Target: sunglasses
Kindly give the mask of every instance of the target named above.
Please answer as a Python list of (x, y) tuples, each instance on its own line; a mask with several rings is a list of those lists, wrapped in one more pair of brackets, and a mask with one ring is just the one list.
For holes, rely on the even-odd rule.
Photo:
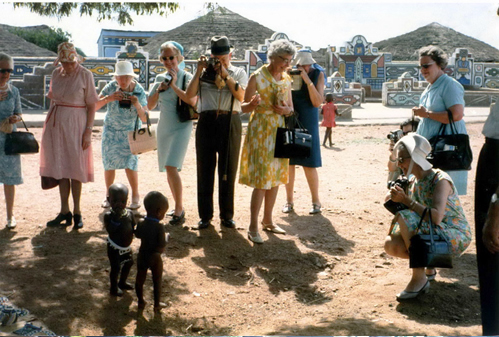
[(7, 73), (12, 73), (13, 71), (13, 69), (0, 69), (0, 73), (4, 74)]
[(422, 64), (418, 67), (421, 68), (427, 69), (432, 65), (436, 63), (434, 62), (430, 62), (432, 63)]
[(175, 59), (176, 57), (177, 56), (172, 56), (166, 57), (168, 56), (163, 56), (160, 58), (164, 61), (170, 60), (171, 61)]
[(400, 157), (398, 158), (397, 159), (398, 163), (402, 164), (406, 159), (410, 159), (412, 157)]

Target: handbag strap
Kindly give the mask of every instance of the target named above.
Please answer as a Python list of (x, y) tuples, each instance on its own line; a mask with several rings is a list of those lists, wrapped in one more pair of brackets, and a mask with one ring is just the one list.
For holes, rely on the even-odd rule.
[[(152, 135), (150, 129), (151, 124), (149, 116), (149, 114), (146, 110), (145, 114), (146, 116), (147, 130), (150, 137)], [(133, 136), (133, 140), (136, 140), (136, 134), (138, 131), (138, 126), (139, 118), (138, 113), (136, 119), (135, 123)]]
[[(434, 226), (431, 215), (431, 209), (430, 207), (426, 207), (423, 212), (421, 216), (421, 218), (417, 228), (417, 231), (420, 231), (426, 214), (428, 213), (429, 220), (428, 218), (429, 226), (429, 231), (430, 239), (432, 246), (434, 243), (434, 235), (436, 235), (436, 228), (434, 228)], [(434, 232), (435, 230), (435, 234)]]
[(27, 132), (29, 132), (29, 131), (22, 117), (23, 116), (17, 115), (20, 117), (23, 124)]

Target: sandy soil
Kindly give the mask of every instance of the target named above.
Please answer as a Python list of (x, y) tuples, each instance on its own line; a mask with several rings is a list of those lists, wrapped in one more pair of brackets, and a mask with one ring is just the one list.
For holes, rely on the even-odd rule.
[[(368, 126), (364, 127), (338, 127), (333, 130), (334, 148), (322, 148), (323, 167), (318, 170), (321, 181), (320, 192), (324, 209), (321, 215), (308, 215), (311, 203), (303, 171), (298, 168), (295, 195), (296, 212), (288, 215), (280, 212), (285, 200), (284, 188), (279, 191), (274, 220), (288, 232), (285, 236), (263, 233), (265, 244), (255, 246), (246, 239), (251, 189), (238, 184), (236, 191), (236, 213), (237, 229), (221, 229), (217, 220), (211, 229), (194, 231), (197, 221), (195, 157), (193, 136), (182, 173), (187, 221), (182, 228), (166, 228), (172, 237), (164, 257), (163, 299), (170, 306), (155, 316), (151, 305), (139, 316), (134, 291), (118, 299), (109, 296), (109, 266), (106, 254), (106, 233), (102, 223), (103, 210), (100, 206), (105, 190), (100, 150), (101, 129), (97, 127), (93, 135), (96, 181), (85, 185), (82, 198), (85, 227), (78, 232), (60, 228), (47, 228), (44, 224), (59, 212), (58, 190), (42, 191), (38, 174), (39, 155), (23, 155), (24, 184), (17, 189), (15, 212), (18, 223), (16, 232), (0, 228), (0, 295), (8, 295), (16, 306), (27, 308), (58, 335), (470, 335), (481, 335), (478, 285), (474, 240), (470, 247), (455, 263), (455, 268), (440, 271), (428, 294), (410, 303), (399, 304), (394, 295), (405, 288), (410, 276), (408, 261), (393, 259), (383, 252), (383, 242), (391, 220), (390, 213), (383, 208), (382, 202), (386, 189), (387, 133), (395, 126)], [(156, 152), (141, 155), (139, 177), (142, 196), (151, 190), (160, 190), (171, 199), (165, 173), (158, 173)], [(469, 174), (468, 195), (461, 198), (473, 231), (474, 166)], [(468, 128), (476, 161), (483, 142), (481, 134), (482, 124), (470, 124)], [(152, 284), (149, 275), (146, 285), (146, 300), (152, 304)], [(125, 172), (118, 172), (116, 181), (126, 182)], [(32, 129), (39, 140), (42, 129)], [(133, 246), (136, 253), (140, 241), (134, 240)], [(129, 281), (134, 281), (135, 271), (133, 267)]]

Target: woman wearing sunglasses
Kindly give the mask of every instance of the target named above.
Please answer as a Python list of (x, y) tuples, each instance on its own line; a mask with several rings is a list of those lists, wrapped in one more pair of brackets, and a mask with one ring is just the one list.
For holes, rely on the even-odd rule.
[[(183, 55), (183, 48), (178, 42), (170, 41), (162, 44), (160, 48), (160, 61), (167, 70), (164, 74), (156, 76), (155, 82), (150, 91), (148, 101), (148, 108), (153, 109), (159, 104), (161, 111), (157, 129), (158, 157), (159, 172), (166, 172), (168, 182), (175, 204), (174, 210), (168, 214), (173, 216), (169, 225), (182, 225), (185, 221), (185, 212), (183, 207), (182, 198), (183, 191), (181, 178), (179, 174), (185, 157), (193, 125), (193, 121), (180, 122), (176, 113), (178, 98), (195, 107), (196, 99), (189, 100), (185, 94), (185, 90), (193, 76), (184, 70)], [(185, 88), (183, 85), (185, 80)]]
[[(438, 134), (441, 125), (450, 123), (447, 111), (448, 109), (452, 114), (457, 133), (462, 134), (467, 134), (465, 123), (463, 119), (464, 113), (464, 89), (462, 85), (454, 79), (448, 76), (444, 71), (448, 62), (448, 57), (444, 51), (438, 47), (430, 45), (419, 50), (419, 60), (422, 75), (429, 84), (422, 94), (420, 100), (420, 106), (412, 109), (415, 116), (421, 117), (422, 119), (416, 132), (429, 140)], [(468, 172), (464, 170), (462, 171), (446, 171), (451, 177), (458, 191), (459, 195), (465, 195), (467, 192), (467, 186)], [(451, 130), (450, 126), (446, 128), (446, 134), (450, 134)]]
[(0, 53), (0, 150), (0, 183), (3, 183), (7, 214), (7, 222), (6, 227), (13, 230), (16, 226), (16, 221), (13, 215), (13, 211), (15, 191), (15, 186), (23, 183), (21, 167), (21, 160), (20, 155), (6, 155), (4, 151), (6, 134), (16, 130), (15, 123), (21, 120), (21, 106), (20, 95), (18, 89), (8, 83), (10, 76), (13, 71), (14, 65), (12, 57), (4, 53)]
[[(394, 151), (397, 155), (398, 166), (402, 169), (404, 175), (408, 177), (412, 174), (410, 178), (407, 195), (400, 186), (392, 186), (389, 193), (392, 201), (407, 205), (407, 209), (397, 212), (392, 222), (392, 227), (385, 241), (384, 249), (389, 255), (405, 259), (409, 259), (410, 238), (415, 235), (424, 210), (430, 207), (432, 223), (438, 233), (444, 236), (451, 245), (453, 254), (457, 256), (463, 253), (470, 244), (471, 240), (471, 231), (452, 179), (443, 171), (439, 169), (433, 169), (431, 164), (427, 161), (426, 157), (431, 150), (431, 146), (425, 138), (415, 133), (410, 133), (395, 144)], [(397, 300), (402, 301), (412, 299), (429, 291), (430, 281), (434, 280), (437, 274), (436, 269), (422, 268), (412, 268), (411, 280), (403, 291), (397, 295)], [(427, 214), (421, 225), (420, 231), (424, 234), (429, 234), (429, 224)]]

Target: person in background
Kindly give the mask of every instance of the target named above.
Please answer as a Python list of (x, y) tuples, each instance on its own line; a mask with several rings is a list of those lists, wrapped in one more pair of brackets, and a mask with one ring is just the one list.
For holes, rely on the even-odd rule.
[[(387, 165), (389, 173), (388, 176), (388, 181), (395, 181), (402, 173), (401, 169), (397, 166), (396, 155), (393, 151), (393, 148), (396, 142), (393, 138), (393, 132), (391, 132), (389, 136), (390, 140), (389, 151), (390, 153), (389, 160)], [(415, 132), (421, 119), (417, 118), (409, 118), (400, 124), (400, 133), (402, 137), (406, 135), (410, 132)]]
[(149, 109), (153, 109), (159, 104), (161, 112), (157, 128), (158, 160), (159, 171), (167, 173), (167, 179), (174, 201), (174, 209), (169, 215), (173, 216), (169, 223), (171, 225), (182, 225), (185, 221), (185, 211), (183, 207), (183, 189), (180, 174), (187, 150), (193, 126), (193, 121), (180, 122), (176, 111), (179, 98), (193, 106), (196, 104), (196, 98), (188, 99), (185, 93), (186, 87), (182, 87), (184, 82), (187, 86), (193, 75), (184, 70), (183, 55), (183, 47), (175, 41), (168, 41), (161, 45), (159, 59), (166, 69), (166, 73), (156, 76), (155, 82), (150, 91), (148, 102)]
[(14, 216), (14, 211), (15, 185), (19, 185), (23, 183), (20, 155), (6, 155), (4, 149), (5, 148), (6, 134), (16, 130), (15, 123), (21, 120), (21, 115), (22, 111), (19, 90), (9, 83), (10, 76), (14, 68), (14, 63), (12, 57), (4, 53), (0, 53), (0, 121), (1, 125), (0, 132), (0, 181), (3, 185), (6, 206), (7, 222), (6, 227), (13, 230), (16, 226), (16, 220)]
[[(55, 66), (60, 62), (62, 66), (55, 69), (52, 74), (48, 96), (51, 100), (50, 109), (44, 124), (40, 149), (40, 175), (58, 180), (61, 208), (56, 218), (48, 222), (46, 226), (60, 226), (63, 221), (65, 226), (70, 226), (74, 219), (74, 229), (79, 229), (83, 227), (80, 203), (82, 183), (94, 181), (94, 171), (91, 141), (92, 131), (98, 98), (92, 73), (80, 64), (84, 59), (77, 53), (73, 43), (64, 42), (58, 45), (58, 56), (55, 62)], [(74, 206), (72, 215), (69, 206), (69, 197), (72, 193)]]
[(253, 188), (250, 207), (251, 216), (248, 237), (254, 243), (264, 243), (258, 231), (258, 217), (261, 206), (264, 200), (264, 215), (261, 223), (264, 230), (284, 235), (285, 231), (272, 221), (272, 213), (280, 184), (285, 184), (288, 179), (288, 166), (289, 160), (284, 158), (274, 158), (275, 143), (277, 128), (285, 126), (285, 117), (293, 114), (293, 106), (291, 94), (291, 80), (286, 71), (296, 51), (292, 43), (286, 40), (277, 40), (270, 44), (267, 55), (270, 63), (263, 66), (254, 72), (250, 78), (243, 105), (243, 112), (252, 112), (248, 125), (248, 129), (242, 151), (239, 182)]
[[(416, 132), (429, 140), (438, 134), (441, 125), (450, 123), (447, 110), (451, 111), (456, 129), (458, 134), (467, 134), (465, 123), (463, 119), (464, 113), (464, 88), (459, 82), (445, 74), (444, 70), (448, 62), (448, 57), (444, 51), (439, 47), (430, 45), (419, 50), (419, 60), (422, 75), (429, 84), (422, 93), (420, 99), (420, 106), (412, 109), (414, 116), (420, 117), (421, 121)], [(459, 195), (466, 195), (467, 191), (468, 172), (465, 170), (447, 172), (452, 179), (458, 191)], [(449, 125), (446, 129), (446, 134), (451, 134), (451, 129)]]
[(324, 85), (325, 81), (324, 75), (319, 69), (314, 66), (316, 63), (312, 56), (312, 52), (306, 48), (298, 51), (292, 64), (297, 67), (301, 72), (301, 76), (303, 80), (302, 86), (300, 90), (292, 91), (293, 99), (293, 105), (299, 121), (312, 136), (312, 146), (310, 158), (291, 158), (289, 165), (289, 181), (286, 185), (286, 196), (287, 202), (282, 211), (288, 213), (294, 211), (294, 186), (296, 165), (302, 165), (312, 197), (312, 207), (308, 214), (316, 214), (321, 213), (321, 204), (319, 196), (319, 178), (317, 170), (322, 164), (320, 148), (319, 127), (319, 117), (318, 108), (323, 102)]
[[(218, 156), (218, 174), (220, 218), (222, 227), (235, 228), (237, 223), (233, 220), (234, 212), (234, 191), (240, 150), (242, 126), (240, 117), (241, 107), (248, 79), (245, 69), (231, 65), (232, 49), (227, 36), (216, 36), (211, 39), (211, 55), (210, 59), (203, 55), (199, 58), (196, 72), (187, 89), (187, 98), (191, 99), (199, 95), (198, 107), (200, 112), (196, 132), (197, 189), (198, 209), (200, 218), (198, 229), (208, 228), (211, 224), (214, 210), (213, 203), (214, 182)], [(214, 77), (210, 77), (205, 80), (200, 80), (201, 75), (214, 73)], [(203, 72), (207, 69), (213, 70), (213, 72)]]
[[(105, 105), (107, 109), (104, 121), (104, 126), (102, 136), (102, 158), (103, 162), (106, 191), (109, 191), (109, 188), (114, 182), (117, 169), (124, 169), (132, 191), (131, 205), (128, 207), (133, 210), (140, 208), (140, 201), (138, 171), (138, 156), (131, 153), (130, 146), (128, 140), (128, 132), (134, 130), (137, 118), (143, 122), (147, 122), (147, 107), (146, 94), (142, 86), (135, 79), (139, 76), (134, 73), (132, 62), (126, 61), (118, 61), (116, 65), (116, 71), (114, 74), (114, 80), (108, 83), (102, 90), (99, 96), (100, 101), (96, 103), (96, 111)], [(104, 208), (110, 207), (109, 201), (105, 198), (101, 206)], [(140, 129), (140, 121), (138, 127)]]
[(334, 102), (333, 94), (329, 92), (326, 96), (326, 103), (322, 104), (320, 110), (323, 116), (323, 120), (320, 126), (326, 127), (326, 131), (322, 145), (326, 148), (326, 140), (329, 140), (329, 145), (331, 148), (334, 144), (332, 141), (332, 128), (336, 126), (335, 118), (338, 114), (338, 109)]
[(490, 113), (484, 125), (482, 133), (485, 137), (485, 142), (482, 147), (478, 160), (476, 172), (475, 199), (475, 217), (476, 245), (481, 309), (482, 331), (484, 336), (499, 335), (499, 202), (498, 198), (499, 192), (499, 103), (491, 105)]

